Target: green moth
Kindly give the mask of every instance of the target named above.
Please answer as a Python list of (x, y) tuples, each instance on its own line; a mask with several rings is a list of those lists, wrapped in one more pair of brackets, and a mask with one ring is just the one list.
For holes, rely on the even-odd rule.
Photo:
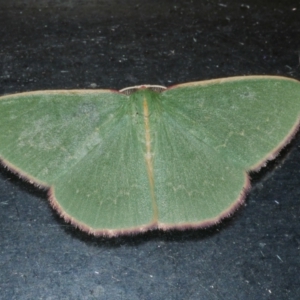
[(47, 188), (51, 204), (65, 220), (91, 234), (110, 236), (145, 231), (149, 229), (192, 228), (206, 227), (215, 224), (230, 214), (242, 204), (250, 185), (248, 171), (259, 170), (267, 161), (276, 157), (281, 148), (287, 144), (297, 131), (300, 117), (300, 81), (283, 77), (269, 76), (245, 76), (188, 83), (169, 87), (145, 85), (120, 90), (61, 90), (29, 92), (0, 97), (0, 156), (2, 164), (38, 186)]

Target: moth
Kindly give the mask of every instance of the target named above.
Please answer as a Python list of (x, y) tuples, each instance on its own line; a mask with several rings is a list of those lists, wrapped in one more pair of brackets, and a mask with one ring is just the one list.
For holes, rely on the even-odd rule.
[(28, 92), (0, 97), (0, 156), (2, 164), (26, 180), (47, 189), (51, 205), (67, 221), (89, 234), (111, 236), (141, 232), (157, 228), (165, 230), (173, 228), (179, 229), (207, 227), (217, 223), (234, 212), (243, 202), (250, 187), (249, 171), (258, 171), (267, 161), (276, 157), (279, 152), (294, 136), (299, 126), (300, 112), (300, 82), (294, 79), (272, 76), (244, 76), (180, 84), (168, 88), (152, 85), (143, 85), (119, 90), (59, 90)]

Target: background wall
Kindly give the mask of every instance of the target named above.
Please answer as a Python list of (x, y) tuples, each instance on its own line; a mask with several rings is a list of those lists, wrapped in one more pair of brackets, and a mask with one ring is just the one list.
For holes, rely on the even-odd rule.
[[(258, 174), (253, 175), (253, 187), (243, 207), (230, 219), (208, 230), (171, 231), (167, 232), (154, 231), (141, 235), (110, 239), (92, 237), (80, 232), (62, 221), (50, 207), (43, 192), (23, 182), (2, 168), (0, 174), (0, 299), (220, 299), (300, 299), (300, 293), (300, 135), (298, 135), (277, 160), (271, 163)], [(91, 1), (4, 1), (0, 2), (0, 95), (33, 90), (86, 88), (111, 88), (118, 89), (143, 83), (165, 85), (230, 76), (263, 74), (288, 76), (300, 80), (300, 1), (258, 1), (254, 0), (190, 1), (158, 0), (144, 1), (129, 0)]]

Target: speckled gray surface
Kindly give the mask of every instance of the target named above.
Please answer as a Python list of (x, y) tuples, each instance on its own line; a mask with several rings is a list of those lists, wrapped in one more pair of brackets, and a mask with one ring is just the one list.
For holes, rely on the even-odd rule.
[[(155, 231), (135, 236), (109, 239), (89, 236), (64, 223), (49, 206), (45, 193), (20, 180), (2, 168), (0, 174), (0, 299), (231, 299), (300, 299), (300, 134), (278, 159), (254, 177), (254, 185), (243, 207), (230, 219), (211, 229), (167, 232)], [(46, 89), (83, 88), (97, 87), (118, 89), (144, 83), (166, 85), (227, 76), (263, 74), (289, 76), (300, 80), (299, 54), (300, 48), (300, 1), (262, 1), (250, 0), (244, 3), (236, 0), (220, 1), (116, 1), (32, 1), (0, 1), (0, 94)]]

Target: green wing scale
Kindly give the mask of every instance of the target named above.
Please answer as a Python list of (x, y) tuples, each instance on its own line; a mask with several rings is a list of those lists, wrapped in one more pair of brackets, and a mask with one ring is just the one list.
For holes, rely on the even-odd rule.
[(52, 205), (64, 219), (90, 234), (112, 236), (144, 231), (155, 228), (166, 229), (200, 228), (216, 224), (242, 204), (250, 185), (248, 171), (259, 170), (268, 160), (273, 159), (295, 134), (299, 126), (300, 112), (300, 83), (293, 79), (271, 76), (246, 76), (187, 83), (165, 89), (159, 86), (139, 86), (118, 91), (106, 90), (36, 91), (0, 97), (0, 157), (3, 165), (35, 184), (49, 189), (49, 198)]

